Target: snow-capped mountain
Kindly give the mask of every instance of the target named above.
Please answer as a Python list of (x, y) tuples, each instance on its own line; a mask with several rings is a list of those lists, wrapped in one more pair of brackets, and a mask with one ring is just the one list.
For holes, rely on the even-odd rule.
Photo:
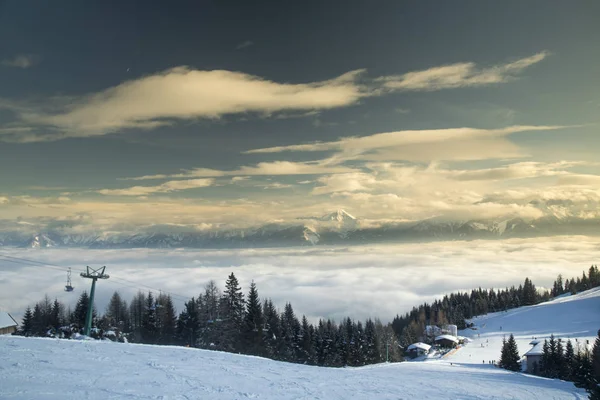
[(137, 231), (133, 229), (126, 232), (95, 232), (71, 234), (59, 230), (13, 231), (6, 229), (0, 232), (0, 246), (35, 248), (70, 247), (97, 248), (235, 248), (335, 245), (358, 245), (367, 243), (446, 240), (495, 239), (563, 235), (600, 235), (600, 218), (582, 218), (570, 215), (549, 213), (539, 219), (506, 218), (495, 220), (476, 220), (452, 221), (435, 218), (407, 223), (386, 223), (375, 227), (361, 226), (361, 220), (341, 209), (319, 217), (304, 217), (288, 223), (273, 223), (245, 229), (218, 229), (198, 231), (172, 230), (162, 230), (158, 227), (146, 227)]

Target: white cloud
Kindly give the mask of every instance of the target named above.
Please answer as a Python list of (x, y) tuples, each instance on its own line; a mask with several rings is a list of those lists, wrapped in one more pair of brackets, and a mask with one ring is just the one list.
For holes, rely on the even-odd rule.
[(214, 179), (191, 179), (189, 180), (181, 180), (169, 181), (157, 186), (137, 186), (121, 189), (105, 189), (97, 190), (96, 192), (104, 195), (115, 196), (142, 196), (155, 193), (166, 193), (176, 191), (206, 187), (214, 185)]
[(350, 105), (365, 95), (365, 88), (358, 84), (357, 80), (362, 70), (348, 72), (331, 80), (301, 84), (279, 83), (242, 73), (222, 70), (204, 71), (178, 67), (157, 74), (126, 82), (92, 95), (70, 99), (59, 113), (47, 113), (37, 110), (22, 113), (21, 118), (25, 124), (51, 127), (58, 131), (42, 135), (15, 136), (11, 137), (4, 135), (4, 140), (27, 141), (57, 140), (70, 137), (87, 137), (101, 135), (129, 128), (149, 129), (168, 124), (173, 120), (188, 120), (202, 118), (218, 118), (227, 114), (251, 112), (270, 113), (282, 111), (330, 109)]
[(247, 176), (289, 175), (304, 175), (346, 173), (353, 170), (342, 166), (330, 166), (326, 165), (322, 162), (302, 162), (280, 161), (274, 161), (272, 162), (261, 162), (253, 166), (243, 166), (238, 169), (230, 171), (217, 170), (204, 168), (197, 168), (174, 174), (160, 174), (129, 178), (123, 178), (126, 180), (142, 180), (176, 178), (209, 177), (232, 176), (236, 176), (238, 181)]
[(535, 64), (546, 58), (550, 54), (547, 52), (542, 52), (532, 56), (509, 63), (487, 68), (477, 68), (476, 64), (472, 62), (458, 63), (450, 65), (432, 68), (425, 70), (406, 73), (401, 75), (381, 77), (378, 80), (383, 83), (385, 89), (397, 91), (430, 91), (455, 88), (481, 86), (506, 82), (515, 78), (515, 74), (519, 73), (530, 66)]
[[(129, 129), (152, 129), (182, 120), (213, 119), (229, 114), (253, 112), (269, 115), (284, 112), (298, 112), (302, 115), (311, 115), (319, 111), (354, 105), (364, 98), (402, 90), (438, 90), (469, 86), (477, 86), (508, 81), (524, 69), (544, 59), (548, 53), (543, 52), (535, 55), (495, 67), (477, 69), (474, 63), (463, 63), (369, 80), (364, 69), (351, 71), (329, 80), (306, 83), (279, 83), (244, 73), (222, 70), (196, 70), (183, 66), (122, 83), (116, 86), (86, 96), (56, 97), (34, 105), (9, 104), (19, 119), (19, 125), (14, 129), (0, 132), (0, 140), (10, 142), (34, 142), (59, 140), (67, 138), (99, 136)], [(8, 103), (0, 98), (0, 103)]]
[(11, 59), (6, 59), (1, 61), (0, 64), (7, 67), (12, 67), (25, 69), (33, 66), (39, 62), (39, 57), (35, 55), (27, 54), (20, 54)]
[(333, 151), (337, 154), (331, 159), (340, 161), (353, 159), (370, 160), (397, 160), (420, 161), (445, 160), (475, 160), (497, 158), (510, 158), (521, 157), (525, 155), (521, 149), (505, 138), (510, 135), (515, 133), (552, 130), (569, 128), (564, 126), (511, 126), (506, 128), (494, 129), (456, 128), (428, 130), (410, 130), (381, 133), (360, 137), (346, 137), (336, 141), (274, 147), (248, 150), (248, 154), (291, 152)]
[[(44, 251), (8, 250), (8, 255), (27, 258), (73, 268), (74, 284), (78, 293), (90, 284), (76, 274), (85, 265), (97, 265), (99, 259), (108, 266), (111, 278), (96, 287), (96, 300), (98, 309), (103, 311), (113, 291), (118, 289), (128, 301), (139, 288), (147, 292), (145, 285), (189, 298), (196, 295), (209, 280), (214, 279), (222, 288), (227, 275), (234, 272), (246, 294), (251, 280), (256, 282), (261, 299), (272, 298), (279, 308), (290, 301), (298, 315), (305, 314), (312, 319), (321, 317), (339, 319), (346, 316), (359, 319), (379, 317), (387, 321), (423, 302), (429, 302), (450, 292), (481, 287), (503, 288), (521, 284), (527, 276), (538, 286), (549, 287), (560, 272), (565, 279), (578, 276), (589, 267), (590, 261), (600, 258), (600, 244), (597, 238), (577, 237), (557, 237), (548, 239), (422, 243), (385, 246), (365, 246), (346, 248), (253, 249), (239, 250), (158, 250), (154, 249), (110, 251), (81, 249)], [(3, 263), (0, 270), (4, 279), (0, 279), (0, 304), (20, 314), (26, 307), (40, 300), (45, 293), (74, 305), (78, 297), (63, 291), (66, 274), (60, 271)], [(120, 277), (140, 284), (127, 286), (119, 283)], [(182, 311), (183, 300), (176, 298), (177, 311)], [(143, 272), (144, 280), (134, 278)]]

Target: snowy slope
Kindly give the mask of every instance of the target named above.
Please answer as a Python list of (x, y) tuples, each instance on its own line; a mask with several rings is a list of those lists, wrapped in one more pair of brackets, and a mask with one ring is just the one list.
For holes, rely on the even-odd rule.
[(444, 359), (450, 362), (481, 364), (490, 360), (499, 360), (503, 335), (507, 337), (512, 333), (515, 337), (521, 356), (531, 348), (529, 344), (534, 337), (540, 339), (549, 338), (551, 334), (564, 339), (571, 338), (574, 346), (578, 343), (582, 346), (588, 341), (592, 346), (600, 326), (600, 288), (596, 288), (571, 296), (563, 296), (552, 301), (532, 306), (523, 307), (505, 312), (491, 313), (485, 316), (481, 316), (473, 319), (477, 330), (466, 329), (458, 334), (472, 338), (473, 342), (466, 345), (456, 352)]
[(363, 399), (586, 399), (586, 394), (569, 383), (510, 373), (490, 366), (476, 365), (453, 365), (443, 362), (384, 364), (360, 368), (335, 369), (288, 364), (259, 358), (186, 348), (153, 346), (90, 341), (74, 341), (0, 336), (0, 399), (249, 399)]

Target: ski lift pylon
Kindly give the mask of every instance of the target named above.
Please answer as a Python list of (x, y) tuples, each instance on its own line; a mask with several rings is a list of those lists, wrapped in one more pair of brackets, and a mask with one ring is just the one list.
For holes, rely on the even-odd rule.
[(74, 289), (71, 282), (71, 268), (68, 269), (67, 278), (67, 282), (65, 287), (65, 291), (70, 292), (72, 292)]

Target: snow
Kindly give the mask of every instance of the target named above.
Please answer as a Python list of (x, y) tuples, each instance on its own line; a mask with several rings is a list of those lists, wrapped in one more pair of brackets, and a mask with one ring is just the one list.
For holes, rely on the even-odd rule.
[(287, 400), (296, 399), (330, 400), (341, 399), (446, 399), (450, 398), (471, 399), (586, 399), (586, 394), (569, 383), (512, 373), (487, 365), (458, 365), (440, 361), (384, 364), (359, 368), (336, 369), (289, 364), (253, 357), (188, 348), (113, 343), (105, 341), (76, 341), (0, 336), (0, 398), (5, 399), (167, 399), (246, 399), (250, 398)]
[(538, 342), (528, 351), (523, 355), (542, 355), (543, 353), (544, 342)]
[(244, 399), (251, 398), (284, 400), (299, 399), (449, 399), (587, 399), (587, 394), (570, 383), (506, 371), (489, 364), (488, 360), (499, 360), (502, 337), (511, 333), (515, 334), (521, 355), (528, 350), (533, 336), (542, 339), (553, 333), (562, 338), (577, 338), (580, 343), (593, 340), (600, 325), (600, 288), (541, 304), (474, 318), (477, 330), (466, 329), (460, 333), (473, 341), (439, 359), (428, 358), (425, 362), (409, 362), (337, 369), (290, 364), (254, 357), (187, 348), (114, 343), (109, 341), (44, 339), (0, 336), (0, 399), (28, 399)]
[(407, 350), (417, 349), (421, 349), (427, 352), (428, 351), (430, 350), (431, 346), (427, 344), (420, 342), (409, 345), (407, 348)]
[(597, 332), (600, 327), (600, 288), (596, 288), (570, 296), (562, 296), (551, 301), (532, 306), (526, 306), (504, 312), (491, 313), (471, 320), (475, 325), (476, 330), (468, 329), (460, 331), (461, 335), (469, 338), (473, 341), (463, 346), (456, 352), (446, 357), (447, 361), (471, 364), (481, 364), (494, 360), (499, 361), (502, 339), (512, 333), (515, 337), (519, 351), (522, 356), (533, 347), (532, 341), (539, 340), (542, 347), (544, 339), (548, 339), (552, 334), (557, 338), (570, 339), (575, 347), (593, 345)]
[(4, 311), (0, 311), (0, 329), (8, 327), (10, 327), (18, 325), (17, 323), (8, 313)]
[(459, 342), (459, 339), (457, 337), (450, 335), (442, 335), (435, 337), (435, 341), (442, 340), (448, 340), (457, 343)]

